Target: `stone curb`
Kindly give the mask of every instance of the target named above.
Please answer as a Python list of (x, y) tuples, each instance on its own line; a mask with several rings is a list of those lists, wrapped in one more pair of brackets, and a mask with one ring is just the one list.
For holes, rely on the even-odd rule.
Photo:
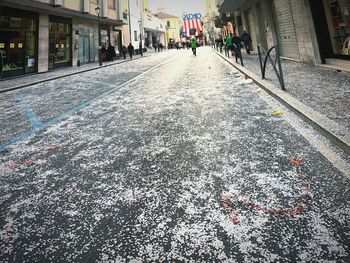
[[(70, 73), (49, 78), (31, 82), (25, 84), (19, 85), (4, 89), (0, 90), (0, 94), (16, 90), (30, 86), (35, 85), (46, 82), (58, 79), (75, 75), (103, 68), (115, 65), (120, 64), (126, 63), (131, 61), (143, 58), (143, 57), (147, 57), (147, 55), (145, 55), (142, 57), (137, 57), (131, 60), (129, 59), (116, 62), (105, 65), (94, 67), (91, 68), (78, 71), (77, 71)], [(1, 85), (1, 81), (0, 83)]]
[(325, 116), (316, 111), (310, 107), (304, 104), (271, 83), (265, 80), (261, 79), (261, 77), (253, 73), (232, 60), (229, 59), (219, 52), (213, 49), (211, 50), (215, 53), (244, 74), (250, 77), (254, 82), (256, 84), (285, 105), (301, 116), (305, 120), (314, 127), (325, 135), (329, 139), (334, 142), (338, 146), (345, 152), (350, 155), (350, 133), (347, 129)]

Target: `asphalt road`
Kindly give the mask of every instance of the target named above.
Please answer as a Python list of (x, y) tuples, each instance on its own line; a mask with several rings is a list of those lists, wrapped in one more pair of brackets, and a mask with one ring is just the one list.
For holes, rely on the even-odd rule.
[(1, 124), (0, 141), (0, 262), (350, 262), (350, 173), (348, 161), (333, 151), (317, 133), (254, 84), (244, 84), (244, 77), (206, 48), (200, 48), (196, 57), (192, 56), (190, 50), (168, 52), (78, 75), (60, 79), (0, 95)]

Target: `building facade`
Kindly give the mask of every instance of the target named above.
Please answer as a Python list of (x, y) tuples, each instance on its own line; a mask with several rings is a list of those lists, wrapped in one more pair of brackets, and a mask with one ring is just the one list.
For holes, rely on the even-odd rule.
[(180, 33), (182, 28), (182, 21), (179, 17), (163, 12), (158, 12), (154, 14), (156, 16), (164, 22), (166, 26), (165, 37), (165, 46), (171, 46), (175, 44), (176, 42), (180, 42), (181, 41), (181, 37)]
[(144, 48), (144, 30), (143, 19), (144, 21), (143, 14), (143, 9), (144, 9), (142, 0), (129, 0), (129, 29), (130, 41), (131, 43), (134, 47), (137, 53), (138, 52), (141, 44)]
[(165, 22), (160, 19), (151, 13), (151, 11), (145, 8), (144, 13), (144, 22), (145, 46), (149, 48), (151, 48), (155, 46), (158, 46), (161, 42), (164, 46), (166, 42), (165, 39), (165, 32), (166, 26)]
[(205, 0), (206, 10), (206, 14), (205, 14), (203, 19), (204, 27), (204, 34), (206, 39), (206, 43), (214, 44), (216, 39), (218, 39), (222, 36), (220, 28), (217, 28), (215, 24), (215, 18), (219, 16), (218, 7), (220, 4), (219, 0)]
[(232, 21), (235, 25), (235, 32), (240, 35), (244, 29), (250, 33), (254, 48), (259, 44), (267, 48), (278, 44), (282, 56), (286, 58), (303, 62), (319, 64), (330, 63), (335, 60), (344, 65), (350, 60), (350, 0), (242, 0), (232, 1), (224, 0), (220, 7), (221, 12), (229, 12), (233, 14)]
[(122, 26), (127, 24), (127, 17), (123, 16), (123, 11), (122, 7), (125, 1), (109, 0), (84, 0), (80, 1), (70, 0), (15, 0), (7, 1), (0, 1), (0, 52), (2, 64), (1, 78), (6, 78), (33, 73), (46, 71), (98, 61), (99, 45), (98, 33), (99, 23), (97, 14), (99, 10), (100, 18), (101, 45), (106, 47), (110, 44), (115, 47), (116, 52), (119, 53), (123, 41)]

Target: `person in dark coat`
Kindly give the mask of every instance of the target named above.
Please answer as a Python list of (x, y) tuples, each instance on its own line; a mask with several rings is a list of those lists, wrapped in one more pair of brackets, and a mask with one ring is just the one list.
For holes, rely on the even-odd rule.
[(106, 61), (107, 59), (107, 50), (105, 46), (106, 45), (102, 45), (101, 51), (101, 55), (102, 61)]
[(2, 78), (3, 66), (4, 63), (3, 60), (4, 55), (2, 50), (0, 50), (0, 80)]
[(130, 58), (131, 60), (134, 52), (134, 48), (132, 44), (130, 43), (128, 47), (128, 51)]
[(241, 38), (235, 34), (234, 34), (232, 38), (232, 43), (236, 45), (238, 49), (239, 48), (241, 47)]
[(245, 47), (247, 54), (250, 54), (251, 46), (251, 41), (252, 43), (251, 37), (248, 32), (247, 32), (244, 30), (241, 36), (241, 39)]
[(109, 43), (107, 50), (107, 57), (108, 61), (113, 61), (114, 57), (116, 57), (116, 54), (114, 46), (113, 46), (110, 44)]
[(142, 42), (140, 42), (139, 45), (139, 51), (141, 56), (143, 56), (143, 51)]
[(127, 52), (128, 52), (126, 47), (125, 46), (124, 44), (122, 47), (122, 50), (123, 58), (126, 59), (126, 56)]

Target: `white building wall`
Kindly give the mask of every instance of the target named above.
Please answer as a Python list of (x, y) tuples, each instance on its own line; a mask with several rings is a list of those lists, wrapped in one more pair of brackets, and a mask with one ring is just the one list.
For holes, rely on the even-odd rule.
[[(141, 10), (143, 9), (142, 4), (142, 0), (129, 0), (129, 18), (131, 38), (131, 42), (135, 49), (139, 49), (140, 39), (140, 28), (139, 21), (142, 21), (141, 14)], [(135, 40), (135, 30), (137, 33), (137, 40)], [(144, 42), (142, 39), (142, 46), (144, 46)]]

